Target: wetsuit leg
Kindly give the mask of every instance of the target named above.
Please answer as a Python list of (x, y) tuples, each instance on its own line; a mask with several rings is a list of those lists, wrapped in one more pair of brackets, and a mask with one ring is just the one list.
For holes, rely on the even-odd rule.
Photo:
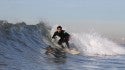
[(69, 42), (67, 41), (65, 41), (68, 48), (71, 48), (69, 46)]
[(60, 44), (63, 49), (65, 47), (62, 45), (63, 41), (61, 38), (58, 42), (59, 46)]

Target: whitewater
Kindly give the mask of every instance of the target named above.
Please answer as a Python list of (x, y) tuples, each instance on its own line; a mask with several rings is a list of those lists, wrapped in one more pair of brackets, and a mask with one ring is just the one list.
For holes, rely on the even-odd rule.
[(2, 21), (0, 21), (0, 70), (124, 70), (125, 68), (125, 45), (122, 45), (122, 46), (103, 36), (96, 32), (87, 33), (83, 32), (79, 33), (69, 33), (71, 34), (71, 38), (69, 42), (71, 47), (73, 47), (79, 50), (81, 54), (77, 55), (66, 54), (66, 58), (60, 58), (50, 57), (45, 54), (46, 49), (45, 48), (49, 45), (53, 46), (53, 44), (51, 41), (51, 37), (56, 28), (56, 26), (52, 27), (42, 22), (38, 24), (34, 25), (28, 25), (24, 22), (19, 23), (15, 24), (10, 23)]

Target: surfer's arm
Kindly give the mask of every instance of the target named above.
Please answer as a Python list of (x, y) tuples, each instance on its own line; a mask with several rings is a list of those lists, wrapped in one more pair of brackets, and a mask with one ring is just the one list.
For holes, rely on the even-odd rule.
[(57, 34), (57, 32), (55, 32), (52, 37), (52, 38), (56, 38), (55, 37)]

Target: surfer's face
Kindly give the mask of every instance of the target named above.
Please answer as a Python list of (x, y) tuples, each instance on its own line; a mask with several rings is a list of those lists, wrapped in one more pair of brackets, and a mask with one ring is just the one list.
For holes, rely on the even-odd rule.
[(62, 32), (60, 31), (63, 29), (59, 28), (57, 30), (58, 32)]

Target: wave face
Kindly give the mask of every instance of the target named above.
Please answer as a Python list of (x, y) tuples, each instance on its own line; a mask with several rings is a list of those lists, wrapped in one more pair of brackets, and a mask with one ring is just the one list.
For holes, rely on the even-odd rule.
[(125, 48), (121, 46), (118, 45), (112, 41), (108, 39), (103, 37), (97, 33), (73, 33), (72, 36), (71, 43), (75, 44), (77, 47), (83, 54), (88, 55), (93, 55), (91, 56), (96, 55), (112, 55), (125, 54)]
[[(46, 44), (47, 40), (49, 43), (49, 34), (50, 36), (49, 32), (50, 28), (45, 25), (44, 23), (40, 23), (36, 25), (27, 25), (23, 22), (21, 23), (13, 24), (6, 22), (4, 22), (0, 21), (0, 70), (41, 70), (43, 65), (44, 66), (46, 66), (46, 62), (42, 62), (46, 60), (43, 60), (44, 52), (45, 52), (44, 48), (47, 47), (47, 42)], [(42, 66), (41, 65), (42, 63)]]

